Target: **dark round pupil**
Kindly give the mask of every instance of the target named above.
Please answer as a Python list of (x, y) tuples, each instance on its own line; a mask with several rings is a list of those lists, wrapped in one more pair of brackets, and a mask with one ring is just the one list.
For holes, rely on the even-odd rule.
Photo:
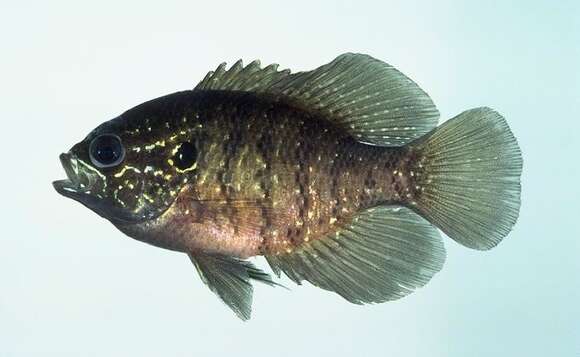
[(193, 166), (197, 158), (197, 151), (195, 145), (189, 142), (185, 142), (180, 145), (173, 158), (174, 165), (181, 170), (187, 169)]
[(122, 149), (121, 144), (117, 138), (113, 136), (102, 136), (98, 138), (93, 147), (93, 157), (102, 164), (106, 165), (111, 164), (118, 160), (121, 155)]

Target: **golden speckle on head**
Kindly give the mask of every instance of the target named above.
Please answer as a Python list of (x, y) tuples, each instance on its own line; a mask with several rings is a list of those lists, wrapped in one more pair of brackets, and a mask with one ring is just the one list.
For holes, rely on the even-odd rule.
[(150, 196), (145, 193), (142, 194), (142, 195), (145, 199), (151, 203), (155, 202), (154, 201), (154, 199), (150, 197)]
[(124, 175), (126, 171), (130, 170), (136, 172), (136, 173), (140, 173), (142, 172), (138, 169), (134, 167), (127, 165), (125, 165), (120, 171), (115, 174), (114, 173), (114, 177), (118, 178), (123, 176)]

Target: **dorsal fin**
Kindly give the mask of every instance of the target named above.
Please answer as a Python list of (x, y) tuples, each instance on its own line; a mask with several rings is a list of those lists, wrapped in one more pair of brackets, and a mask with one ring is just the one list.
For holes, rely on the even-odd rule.
[(431, 131), (437, 124), (439, 113), (429, 96), (410, 79), (390, 65), (366, 55), (346, 53), (329, 63), (311, 71), (290, 74), (289, 70), (277, 71), (277, 65), (271, 65), (261, 70), (258, 60), (245, 67), (239, 61), (226, 71), (223, 63), (214, 72), (210, 72), (195, 89), (238, 90), (269, 94), (284, 97), (308, 110), (317, 111), (343, 128), (360, 141), (385, 146), (398, 146), (403, 145)]
[(324, 289), (334, 291), (352, 303), (377, 303), (400, 298), (423, 286), (441, 269), (445, 259), (445, 249), (438, 231), (425, 220), (407, 208), (399, 207), (380, 206), (360, 212), (351, 222), (340, 227), (335, 233), (323, 238), (310, 241), (289, 253), (265, 256), (277, 276), (282, 271), (291, 279), (299, 284), (304, 280)]
[(287, 70), (277, 71), (278, 65), (272, 64), (262, 69), (260, 63), (257, 59), (244, 67), (242, 61), (238, 60), (229, 70), (225, 70), (226, 63), (221, 63), (215, 71), (210, 71), (205, 77), (194, 89), (199, 90), (220, 90), (243, 91), (262, 93), (268, 92), (273, 84), (290, 75), (290, 70), (286, 69)]

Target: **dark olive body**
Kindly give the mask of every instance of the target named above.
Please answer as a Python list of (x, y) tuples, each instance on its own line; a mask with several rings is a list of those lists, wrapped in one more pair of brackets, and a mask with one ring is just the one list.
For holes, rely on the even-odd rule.
[(347, 53), (311, 71), (291, 73), (271, 65), (262, 68), (257, 60), (244, 67), (240, 60), (226, 70), (224, 63), (210, 73), (192, 90), (178, 92), (143, 103), (94, 129), (85, 139), (60, 156), (67, 178), (52, 183), (58, 192), (87, 206), (132, 238), (166, 249), (187, 253), (204, 283), (242, 319), (250, 319), (254, 280), (276, 287), (271, 276), (244, 259), (262, 254), (276, 275), (283, 273), (294, 282), (308, 281), (319, 288), (335, 292), (353, 304), (377, 303), (398, 299), (425, 285), (442, 268), (446, 255), (439, 229), (461, 245), (478, 250), (492, 249), (507, 236), (517, 221), (520, 205), (522, 158), (520, 148), (503, 115), (488, 107), (468, 109), (438, 126), (439, 112), (430, 98), (417, 84), (388, 64), (366, 55)]
[[(242, 257), (288, 251), (304, 242), (318, 238), (332, 231), (334, 226), (350, 219), (359, 209), (406, 200), (416, 193), (408, 182), (410, 166), (407, 149), (379, 147), (358, 142), (330, 120), (275, 97), (244, 92), (224, 91), (184, 91), (153, 100), (136, 107), (97, 129), (99, 133), (110, 131), (118, 132), (127, 149), (127, 160), (142, 171), (157, 172), (158, 185), (149, 186), (152, 215), (144, 222), (116, 222), (118, 227), (132, 237), (166, 248), (183, 251), (199, 249), (231, 254)], [(175, 148), (182, 143), (192, 143), (197, 151), (197, 159), (192, 169), (184, 172), (167, 162)], [(144, 131), (150, 131), (151, 142), (136, 146), (131, 139)], [(130, 171), (121, 165), (113, 170), (126, 173), (117, 179), (124, 186), (125, 175)], [(156, 142), (165, 144), (154, 146), (147, 155), (142, 155), (147, 146)]]

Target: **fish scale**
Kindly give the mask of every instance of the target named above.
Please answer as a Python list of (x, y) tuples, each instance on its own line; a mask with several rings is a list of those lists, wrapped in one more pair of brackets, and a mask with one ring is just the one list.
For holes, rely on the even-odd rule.
[(378, 303), (398, 299), (425, 285), (443, 266), (446, 252), (437, 228), (469, 249), (488, 250), (500, 243), (516, 223), (520, 205), (521, 151), (503, 116), (488, 107), (470, 109), (438, 126), (439, 112), (427, 94), (418, 85), (390, 65), (366, 55), (347, 53), (312, 71), (293, 73), (273, 65), (262, 68), (257, 60), (245, 66), (239, 61), (227, 70), (224, 63), (207, 75), (195, 88), (148, 101), (95, 128), (88, 136), (60, 157), (68, 179), (53, 182), (58, 193), (76, 200), (106, 219), (131, 238), (159, 247), (188, 254), (203, 282), (242, 319), (250, 319), (254, 280), (276, 287), (272, 277), (245, 259), (262, 254), (276, 275), (283, 273), (299, 285), (304, 281), (333, 292), (355, 304)]
[[(345, 220), (358, 210), (379, 204), (400, 202), (404, 197), (403, 193), (409, 186), (403, 176), (393, 175), (404, 158), (405, 152), (399, 148), (388, 148), (368, 146), (351, 139), (330, 123), (320, 118), (309, 118), (310, 114), (285, 105), (278, 105), (275, 111), (271, 110), (271, 99), (254, 98), (254, 102), (249, 103), (247, 94), (206, 92), (194, 94), (205, 97), (200, 103), (221, 102), (220, 108), (212, 111), (211, 105), (197, 110), (204, 113), (204, 125), (229, 132), (225, 141), (223, 158), (217, 155), (208, 158), (207, 167), (224, 167), (214, 178), (208, 178), (197, 190), (197, 196), (191, 200), (224, 200), (227, 208), (225, 215), (233, 229), (241, 225), (259, 225), (264, 253), (278, 253), (299, 245), (305, 240), (315, 239), (332, 230), (330, 226)], [(238, 200), (253, 201), (260, 210), (260, 220), (247, 222), (247, 214), (241, 209), (231, 205)], [(374, 188), (364, 189), (365, 179), (382, 183)], [(230, 115), (245, 107), (253, 108), (252, 112)], [(253, 239), (238, 233), (236, 240)], [(273, 175), (279, 176), (277, 185), (271, 185)], [(274, 221), (272, 215), (285, 218)], [(225, 165), (220, 165), (219, 160), (225, 160)], [(335, 202), (341, 202), (337, 207), (333, 207)], [(196, 185), (194, 177), (190, 185)], [(240, 254), (232, 250), (229, 254)], [(258, 139), (268, 137), (266, 141)], [(205, 170), (202, 164), (200, 170)]]

